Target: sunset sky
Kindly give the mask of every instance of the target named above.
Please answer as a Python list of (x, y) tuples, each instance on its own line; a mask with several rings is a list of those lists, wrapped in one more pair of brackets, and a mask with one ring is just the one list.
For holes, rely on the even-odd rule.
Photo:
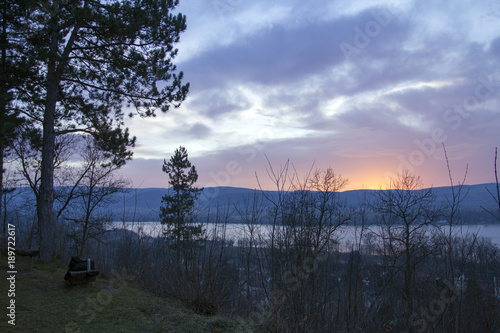
[(120, 171), (138, 187), (168, 187), (166, 175), (161, 171), (162, 163), (181, 145), (187, 148), (191, 161), (198, 168), (200, 186), (257, 187), (256, 175), (265, 188), (272, 189), (266, 170), (269, 161), (277, 169), (289, 159), (300, 175), (305, 175), (313, 163), (315, 168), (324, 169), (330, 166), (349, 181), (348, 189), (384, 188), (390, 178), (405, 168), (422, 177), (425, 187), (450, 185), (442, 148), (445, 143), (455, 181), (461, 180), (468, 164), (467, 184), (494, 182), (493, 164), (495, 147), (500, 145), (500, 0), (464, 1), (413, 1), (251, 0), (181, 0), (178, 10), (187, 16), (187, 29), (178, 44), (179, 54), (175, 62), (191, 86), (187, 99), (180, 108), (152, 119), (133, 118), (125, 123), (138, 138), (133, 159)]

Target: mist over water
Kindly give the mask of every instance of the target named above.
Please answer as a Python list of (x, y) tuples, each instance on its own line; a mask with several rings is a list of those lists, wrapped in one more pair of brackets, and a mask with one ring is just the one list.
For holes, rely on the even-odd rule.
[[(249, 225), (238, 223), (218, 224), (212, 223), (203, 224), (209, 239), (213, 239), (215, 236), (221, 239), (223, 238), (227, 241), (233, 241), (235, 245), (242, 245), (250, 236)], [(488, 224), (483, 225), (465, 225), (453, 227), (452, 230), (453, 235), (465, 237), (468, 235), (490, 239), (493, 244), (500, 246), (500, 225)], [(162, 237), (162, 226), (160, 222), (114, 222), (112, 227), (118, 229), (125, 228), (138, 234), (141, 236)], [(334, 236), (339, 242), (339, 249), (351, 248), (354, 245), (358, 244), (362, 229), (358, 227), (346, 225), (338, 229)], [(251, 226), (254, 228), (254, 238), (263, 241), (267, 239), (272, 230), (272, 225), (266, 224), (256, 224)], [(376, 225), (366, 226), (363, 232), (363, 239), (361, 243), (364, 244), (371, 233), (379, 233), (380, 227)], [(429, 232), (433, 231), (448, 234), (449, 230), (449, 226), (443, 225), (442, 226), (430, 227)]]

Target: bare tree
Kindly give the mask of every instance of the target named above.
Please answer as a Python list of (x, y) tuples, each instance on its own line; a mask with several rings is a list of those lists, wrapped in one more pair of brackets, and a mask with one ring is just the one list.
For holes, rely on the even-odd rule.
[[(421, 265), (430, 254), (429, 237), (428, 230), (436, 222), (441, 213), (441, 208), (436, 206), (435, 199), (431, 189), (423, 189), (423, 183), (420, 177), (416, 176), (405, 170), (398, 178), (391, 180), (390, 189), (378, 192), (378, 201), (375, 205), (375, 211), (380, 214), (381, 221), (380, 225), (381, 231), (380, 236), (384, 243), (384, 256), (388, 259), (387, 268), (393, 271), (392, 275), (395, 283), (394, 287), (400, 290), (403, 309), (401, 314), (405, 319), (407, 329), (411, 332), (415, 330), (410, 321), (411, 315), (415, 313), (418, 303), (416, 286), (417, 274)], [(402, 286), (398, 288), (400, 275), (402, 279)]]
[[(444, 266), (443, 278), (455, 289), (458, 276), (462, 276), (465, 264), (469, 258), (470, 251), (474, 245), (475, 241), (473, 241), (469, 250), (464, 252), (465, 257), (459, 259), (456, 253), (457, 244), (463, 241), (462, 225), (464, 221), (461, 212), (461, 205), (467, 197), (469, 191), (464, 186), (467, 176), (468, 170), (468, 166), (466, 167), (462, 181), (457, 184), (454, 182), (446, 149), (443, 143), (443, 149), (447, 167), (450, 182), (451, 196), (446, 195), (446, 213), (444, 217), (446, 221), (446, 225), (440, 230), (441, 233), (436, 235), (435, 246), (443, 252)], [(448, 307), (448, 311), (442, 311), (439, 322), (455, 328), (460, 331), (460, 318), (462, 302), (461, 297)], [(446, 317), (449, 313), (448, 321)]]
[(116, 201), (117, 197), (113, 195), (124, 190), (128, 183), (127, 181), (117, 176), (116, 171), (120, 168), (111, 162), (112, 155), (101, 150), (95, 143), (94, 139), (86, 136), (83, 140), (83, 148), (81, 153), (81, 157), (83, 161), (81, 167), (74, 172), (74, 183), (79, 184), (68, 189), (72, 200), (64, 203), (70, 207), (63, 216), (67, 220), (75, 223), (70, 236), (75, 241), (80, 257), (85, 253), (87, 244), (90, 239), (100, 241), (100, 237), (109, 230), (109, 226), (112, 221), (112, 217), (109, 212), (106, 212), (106, 206)]
[[(25, 127), (21, 134), (14, 141), (11, 148), (14, 156), (14, 167), (16, 170), (18, 180), (21, 186), (28, 186), (33, 192), (38, 202), (41, 174), (41, 142), (40, 135), (36, 129)], [(56, 142), (54, 160), (56, 186), (64, 186), (68, 185), (62, 172), (74, 153), (78, 136), (67, 136), (59, 138)], [(59, 192), (56, 197), (61, 201), (61, 195)], [(61, 211), (57, 213), (60, 215)]]
[(255, 191), (252, 197), (245, 198), (244, 202), (235, 203), (234, 206), (236, 212), (242, 221), (241, 232), (241, 238), (238, 242), (239, 248), (239, 257), (241, 261), (242, 273), (240, 277), (241, 293), (240, 311), (248, 312), (250, 305), (258, 300), (257, 289), (258, 281), (263, 281), (258, 277), (263, 275), (263, 257), (267, 254), (264, 248), (260, 245), (264, 243), (264, 233), (262, 229), (266, 212), (263, 197), (259, 192)]
[(323, 252), (331, 246), (332, 242), (336, 242), (335, 235), (337, 231), (351, 219), (352, 213), (346, 208), (345, 203), (338, 200), (337, 192), (341, 191), (348, 183), (348, 179), (344, 178), (340, 175), (335, 173), (330, 167), (323, 171), (317, 169), (308, 182), (306, 190), (312, 195), (313, 223), (311, 227), (314, 234), (313, 244), (313, 252), (317, 254)]
[(262, 307), (268, 309), (261, 312), (261, 320), (272, 331), (295, 332), (305, 332), (325, 329), (331, 321), (332, 295), (337, 292), (337, 284), (331, 280), (335, 268), (334, 261), (324, 260), (338, 246), (340, 230), (350, 220), (350, 212), (338, 198), (337, 193), (347, 184), (347, 180), (337, 174), (330, 168), (323, 170), (310, 170), (302, 180), (293, 166), (288, 161), (281, 168), (276, 169), (269, 165), (268, 174), (278, 190), (272, 195), (262, 191), (270, 207), (269, 211), (271, 223), (266, 245), (267, 254), (260, 265), (263, 269), (261, 287), (264, 291)]
[[(12, 170), (13, 180), (19, 188), (25, 187), (31, 190), (32, 196), (28, 193), (23, 191), (25, 201), (35, 208), (39, 198), (39, 194), (41, 175), (41, 139), (37, 130), (28, 126), (23, 126), (21, 133), (13, 142), (11, 147), (12, 155), (11, 172)], [(65, 136), (57, 139), (55, 147), (54, 161), (55, 171), (54, 176), (56, 187), (54, 192), (55, 198), (59, 204), (54, 208), (57, 208), (56, 216), (59, 217), (73, 198), (73, 191), (67, 191), (67, 186), (75, 188), (79, 185), (78, 182), (74, 183), (69, 182), (65, 174), (67, 173), (68, 163), (74, 154), (78, 137), (74, 136)], [(22, 226), (26, 229), (28, 237), (27, 243), (30, 248), (33, 241), (39, 237), (38, 228), (37, 217), (26, 219)], [(55, 236), (51, 241), (55, 242)]]
[(482, 208), (491, 215), (498, 221), (500, 222), (500, 185), (498, 175), (497, 164), (498, 154), (498, 150), (496, 146), (495, 150), (494, 165), (494, 173), (495, 177), (496, 191), (494, 192), (487, 188), (486, 189), (495, 202), (496, 206), (498, 206), (498, 216), (496, 213), (489, 210), (483, 207)]

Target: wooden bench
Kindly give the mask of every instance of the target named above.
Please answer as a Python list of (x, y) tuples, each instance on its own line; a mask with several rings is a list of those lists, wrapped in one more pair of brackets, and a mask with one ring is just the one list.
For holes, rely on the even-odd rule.
[(68, 271), (67, 273), (68, 279), (67, 279), (70, 283), (71, 284), (75, 285), (76, 284), (81, 284), (95, 281), (97, 276), (100, 274), (98, 270), (90, 270), (86, 271)]
[[(87, 258), (86, 265), (86, 269), (81, 269), (82, 265), (85, 261), (80, 260), (78, 257), (72, 257), (72, 263), (74, 259), (79, 260), (73, 266), (70, 262), (70, 268), (67, 272), (64, 278), (65, 280), (69, 281), (69, 283), (73, 285), (77, 284), (81, 284), (95, 281), (97, 276), (99, 275), (99, 271), (94, 268), (93, 261), (91, 265), (91, 260)], [(71, 270), (71, 268), (75, 269), (77, 267), (81, 268), (78, 270)]]

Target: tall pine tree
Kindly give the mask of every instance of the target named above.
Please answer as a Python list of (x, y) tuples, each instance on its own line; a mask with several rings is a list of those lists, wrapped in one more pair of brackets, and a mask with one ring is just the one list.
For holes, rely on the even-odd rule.
[(178, 250), (182, 241), (188, 242), (195, 239), (203, 234), (202, 226), (192, 224), (192, 211), (196, 200), (203, 188), (198, 188), (193, 186), (198, 179), (198, 175), (196, 169), (188, 159), (188, 153), (185, 147), (180, 146), (174, 153), (168, 162), (165, 159), (162, 169), (169, 177), (169, 183), (172, 187), (169, 192), (162, 197), (162, 204), (165, 205), (160, 207), (160, 222), (166, 226), (165, 235), (173, 237), (173, 239)]
[(186, 26), (184, 15), (171, 13), (178, 4), (178, 0), (43, 0), (34, 2), (29, 17), (25, 17), (26, 24), (20, 34), (22, 38), (24, 56), (31, 61), (35, 61), (38, 75), (26, 81), (21, 102), (26, 117), (40, 123), (43, 138), (40, 194), (37, 206), (37, 211), (40, 234), (40, 257), (44, 262), (53, 256), (53, 239), (56, 223), (56, 217), (53, 210), (54, 198), (54, 163), (55, 137), (70, 133), (86, 133), (93, 136), (100, 148), (114, 154), (115, 165), (121, 165), (133, 155), (130, 150), (135, 141), (124, 126), (124, 116), (123, 107), (127, 107), (130, 116), (137, 114), (143, 117), (153, 117), (157, 109), (166, 113), (171, 106), (178, 107), (185, 98), (189, 88), (189, 84), (182, 84), (183, 75), (172, 62), (177, 53), (173, 46)]

